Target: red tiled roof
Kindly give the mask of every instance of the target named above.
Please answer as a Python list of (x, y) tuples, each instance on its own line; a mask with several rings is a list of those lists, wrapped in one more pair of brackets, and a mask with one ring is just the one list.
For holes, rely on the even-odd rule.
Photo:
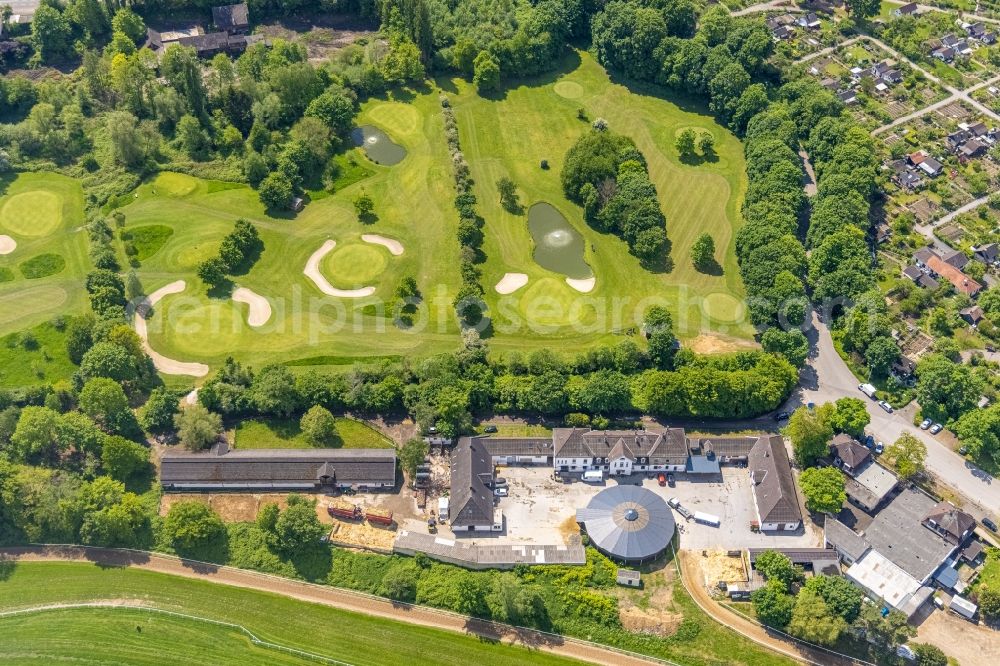
[(971, 296), (976, 294), (982, 289), (982, 285), (956, 268), (946, 263), (937, 256), (933, 256), (928, 259), (926, 266), (939, 275), (949, 280), (959, 292), (964, 293)]

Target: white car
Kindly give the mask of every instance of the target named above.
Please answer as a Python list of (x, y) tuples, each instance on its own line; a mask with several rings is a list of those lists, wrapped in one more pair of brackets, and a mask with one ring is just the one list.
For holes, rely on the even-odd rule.
[(499, 487), (494, 490), (495, 497), (506, 497), (510, 494), (507, 487)]
[(877, 403), (882, 409), (888, 413), (893, 413), (893, 409), (889, 403), (883, 400)]
[(932, 425), (932, 421), (929, 419), (925, 419), (919, 425), (920, 429), (925, 430), (927, 430)]
[(936, 423), (931, 426), (929, 430), (930, 434), (937, 434), (943, 430), (943, 426), (939, 423)]

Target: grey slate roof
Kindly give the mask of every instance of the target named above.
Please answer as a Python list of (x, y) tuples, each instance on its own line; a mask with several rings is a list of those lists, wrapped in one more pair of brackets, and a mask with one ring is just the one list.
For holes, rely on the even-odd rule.
[(655, 558), (665, 550), (674, 534), (675, 522), (671, 510), (659, 495), (642, 487), (627, 485), (619, 485), (604, 489), (592, 498), (587, 507), (577, 510), (577, 522), (582, 523), (593, 545), (610, 557), (626, 561), (639, 561)]
[(245, 486), (274, 487), (313, 487), (334, 483), (340, 485), (395, 484), (396, 454), (392, 449), (238, 449), (221, 452), (217, 446), (210, 451), (196, 453), (179, 450), (168, 450), (161, 459), (161, 483), (165, 488), (178, 487), (220, 488)]
[(845, 525), (841, 521), (828, 516), (825, 522), (824, 531), (825, 543), (842, 551), (853, 561), (857, 561), (869, 548), (867, 541), (860, 535)]
[(212, 7), (213, 23), (221, 30), (244, 30), (249, 27), (249, 11), (246, 3)]
[(880, 511), (865, 532), (865, 539), (877, 551), (919, 581), (925, 581), (953, 550), (954, 546), (945, 539), (922, 525), (922, 521), (936, 506), (937, 502), (928, 496), (914, 489), (904, 489), (896, 498)]
[(746, 458), (759, 438), (751, 436), (741, 437), (714, 437), (688, 438), (688, 445), (693, 454), (700, 452), (706, 455), (710, 452), (724, 461), (734, 458)]
[(966, 533), (975, 527), (976, 521), (972, 516), (960, 510), (948, 501), (941, 501), (930, 510), (922, 521), (926, 523), (933, 520), (937, 526), (937, 530), (945, 535), (946, 539), (956, 544), (964, 537)]
[(836, 454), (846, 466), (851, 467), (851, 473), (857, 471), (862, 464), (871, 458), (871, 453), (869, 449), (862, 445), (849, 435), (842, 433), (834, 437), (830, 444)]
[(494, 513), (494, 496), (491, 488), (493, 476), (493, 464), (491, 455), (479, 439), (463, 438), (455, 448), (451, 457), (450, 512), (452, 526), (462, 527), (492, 525)]
[(465, 439), (475, 439), (483, 445), (492, 456), (545, 456), (551, 458), (553, 449), (551, 437), (526, 437), (522, 438), (504, 437), (483, 436), (471, 438), (461, 438), (460, 442)]
[(762, 436), (750, 451), (748, 464), (761, 521), (768, 523), (791, 523), (801, 521), (802, 517), (798, 501), (790, 464), (783, 440), (780, 435)]
[(651, 464), (685, 464), (688, 456), (687, 442), (683, 428), (670, 428), (662, 430), (620, 430), (598, 431), (576, 428), (569, 429), (554, 429), (553, 434), (553, 455), (562, 458), (615, 458), (623, 455), (632, 459), (647, 458)]

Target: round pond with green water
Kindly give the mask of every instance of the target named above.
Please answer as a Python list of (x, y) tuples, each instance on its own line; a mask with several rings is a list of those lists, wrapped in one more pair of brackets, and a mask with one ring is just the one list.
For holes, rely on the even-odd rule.
[(593, 277), (593, 272), (584, 259), (585, 242), (582, 236), (555, 207), (545, 201), (532, 205), (528, 212), (528, 227), (534, 241), (533, 259), (542, 267), (574, 279), (585, 279)]
[(406, 157), (406, 149), (392, 141), (388, 135), (379, 128), (372, 125), (365, 125), (352, 130), (351, 136), (353, 143), (357, 146), (362, 147), (368, 157), (375, 163), (390, 166), (397, 164)]
[(28, 237), (40, 237), (48, 235), (58, 229), (62, 225), (63, 200), (60, 195), (46, 190), (34, 190), (13, 195), (4, 204), (0, 212), (0, 226), (16, 235)]
[(332, 252), (325, 257), (321, 265), (322, 272), (333, 285), (342, 288), (354, 288), (368, 286), (376, 282), (388, 266), (388, 252), (384, 247), (367, 244), (348, 244), (337, 246)]

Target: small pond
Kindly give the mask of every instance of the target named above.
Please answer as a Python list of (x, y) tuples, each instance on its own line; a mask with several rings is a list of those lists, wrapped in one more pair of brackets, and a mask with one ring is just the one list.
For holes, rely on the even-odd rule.
[(584, 258), (585, 242), (582, 236), (555, 207), (545, 201), (532, 205), (528, 212), (528, 227), (535, 244), (533, 259), (543, 268), (562, 274), (573, 279), (587, 279), (594, 275)]
[(355, 145), (363, 148), (369, 158), (375, 163), (390, 166), (397, 164), (403, 160), (407, 153), (404, 147), (396, 143), (382, 130), (372, 125), (365, 125), (353, 129), (351, 133), (352, 140)]

